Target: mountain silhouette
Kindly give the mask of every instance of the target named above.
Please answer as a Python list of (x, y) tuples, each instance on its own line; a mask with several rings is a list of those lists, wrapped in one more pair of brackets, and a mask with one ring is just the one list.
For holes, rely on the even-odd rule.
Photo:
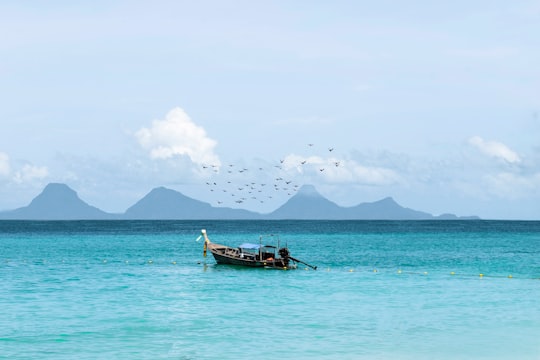
[(335, 220), (367, 219), (372, 220), (410, 220), (431, 219), (435, 218), (431, 214), (402, 207), (398, 204), (390, 197), (371, 203), (363, 203), (353, 207), (342, 207), (332, 202), (320, 195), (312, 185), (305, 185), (300, 188), (298, 192), (283, 205), (268, 216), (273, 219), (302, 219)]
[(19, 208), (9, 212), (0, 213), (0, 218), (9, 219), (48, 220), (74, 220), (97, 219), (109, 219), (115, 217), (103, 211), (86, 203), (79, 198), (76, 192), (64, 184), (56, 183), (50, 183), (44, 189), (41, 194), (34, 198), (28, 206)]
[(268, 215), (269, 218), (274, 219), (324, 219), (339, 218), (343, 212), (343, 208), (319, 194), (313, 185), (304, 185), (299, 189), (297, 193), (293, 196), (283, 205)]
[(182, 220), (232, 220), (265, 219), (275, 220), (286, 219), (311, 220), (412, 220), (435, 219), (447, 220), (458, 219), (478, 219), (478, 217), (458, 217), (452, 214), (446, 214), (436, 217), (428, 213), (403, 207), (390, 197), (374, 202), (361, 204), (351, 207), (342, 207), (324, 197), (311, 185), (305, 185), (283, 205), (271, 213), (263, 214), (246, 210), (221, 207), (214, 207), (207, 203), (188, 197), (177, 191), (161, 187), (155, 188), (129, 208), (122, 214), (112, 214), (103, 211), (86, 203), (78, 197), (77, 193), (65, 184), (51, 183), (46, 186), (40, 195), (34, 198), (28, 206), (9, 211), (0, 212), (0, 219), (43, 220), (83, 220), (128, 219), (167, 220), (171, 219)]
[(388, 197), (375, 202), (359, 204), (359, 205), (352, 207), (348, 209), (349, 216), (353, 218), (372, 219), (401, 220), (416, 220), (431, 219), (435, 217), (427, 212), (418, 211), (403, 207), (396, 202), (393, 198)]
[(209, 204), (190, 198), (178, 192), (162, 187), (154, 189), (144, 197), (125, 211), (124, 216), (131, 219), (159, 219), (182, 218), (186, 217), (191, 218), (194, 213), (209, 212), (211, 207)]
[(135, 204), (126, 210), (122, 217), (126, 219), (185, 219), (189, 220), (198, 219), (254, 219), (261, 216), (257, 213), (248, 211), (243, 209), (221, 208), (216, 208), (207, 203), (187, 197), (179, 192), (164, 187), (160, 187), (154, 189)]

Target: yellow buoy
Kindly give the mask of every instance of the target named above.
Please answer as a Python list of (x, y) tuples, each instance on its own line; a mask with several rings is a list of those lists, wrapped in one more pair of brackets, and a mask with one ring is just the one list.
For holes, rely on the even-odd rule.
[(512, 278), (514, 277), (510, 274), (509, 276), (508, 274), (508, 278)]
[(481, 273), (479, 275), (480, 279), (481, 278), (485, 275)]
[(351, 269), (350, 268), (349, 272), (353, 272), (355, 270)]
[(449, 274), (454, 275), (455, 275), (455, 271), (454, 273), (453, 271)]

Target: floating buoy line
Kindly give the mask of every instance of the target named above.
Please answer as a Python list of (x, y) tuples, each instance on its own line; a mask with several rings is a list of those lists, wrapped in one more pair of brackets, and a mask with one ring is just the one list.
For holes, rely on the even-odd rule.
[[(540, 277), (515, 276), (511, 274), (505, 275), (493, 275), (482, 273), (475, 274), (469, 273), (463, 273), (452, 271), (447, 273), (437, 272), (432, 274), (439, 276), (444, 275), (448, 275), (449, 277), (468, 278), (477, 278), (481, 279), (486, 278), (496, 278), (519, 279), (536, 280), (540, 280)], [(432, 275), (427, 271), (406, 271), (399, 269), (394, 272), (387, 270), (383, 272), (387, 274), (392, 273), (399, 275), (408, 275), (427, 276)], [(360, 270), (363, 272), (368, 272), (377, 273), (381, 272), (375, 268), (371, 270)], [(351, 272), (355, 272), (357, 270), (352, 268), (347, 271)], [(327, 267), (327, 271), (331, 271), (331, 269)]]
[[(432, 273), (428, 271), (415, 271), (405, 270), (400, 268), (391, 270), (387, 268), (383, 269), (364, 267), (360, 268), (350, 267), (320, 267), (318, 272), (332, 272), (361, 273), (379, 275), (385, 274), (398, 275), (410, 275), (427, 277), (432, 276), (438, 276), (445, 275), (449, 277), (464, 278), (475, 278), (482, 279), (486, 278), (540, 280), (540, 277), (530, 277), (518, 275), (517, 276), (510, 273), (506, 274), (492, 274), (481, 272), (475, 274), (468, 272), (462, 273), (458, 271), (453, 271), (445, 272), (437, 271)], [(175, 266), (180, 263), (176, 260), (164, 260), (157, 262), (152, 259), (122, 260), (122, 261), (103, 258), (104, 259), (84, 262), (87, 264), (94, 263), (105, 265), (115, 265), (122, 264), (131, 266), (138, 265), (170, 265)], [(53, 262), (47, 259), (40, 259), (16, 261), (11, 259), (4, 259), (0, 264), (12, 266), (15, 265), (43, 265), (52, 266), (55, 264), (66, 264), (70, 263), (64, 259)], [(306, 267), (299, 267), (298, 270), (313, 271), (315, 270)], [(205, 262), (197, 261), (196, 265), (203, 265), (208, 266)]]

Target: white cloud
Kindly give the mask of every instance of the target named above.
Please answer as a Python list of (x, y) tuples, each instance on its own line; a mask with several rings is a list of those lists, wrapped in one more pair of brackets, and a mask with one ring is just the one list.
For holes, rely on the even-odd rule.
[(531, 174), (530, 176), (524, 176), (507, 172), (491, 175), (487, 175), (485, 179), (487, 188), (494, 196), (502, 198), (513, 199), (520, 199), (536, 195), (540, 192), (540, 173)]
[(387, 185), (392, 184), (398, 182), (399, 178), (397, 173), (390, 169), (377, 167), (367, 167), (357, 164), (353, 164), (353, 171), (355, 178), (364, 184), (371, 185)]
[(136, 137), (142, 147), (150, 151), (150, 155), (152, 159), (168, 159), (178, 156), (186, 156), (190, 158), (193, 163), (220, 165), (219, 157), (213, 152), (217, 142), (207, 136), (205, 129), (195, 124), (183, 109), (177, 107), (168, 112), (164, 120), (153, 120), (151, 128), (143, 128), (136, 132)]
[(491, 157), (497, 158), (504, 161), (508, 163), (520, 163), (521, 159), (519, 155), (504, 144), (499, 142), (493, 141), (487, 141), (482, 138), (478, 136), (474, 136), (469, 139), (469, 144), (475, 147), (484, 154)]
[(388, 168), (372, 166), (364, 166), (352, 160), (346, 160), (333, 157), (324, 158), (316, 156), (304, 157), (291, 154), (284, 159), (283, 166), (285, 170), (296, 169), (299, 173), (303, 173), (321, 176), (324, 179), (330, 183), (346, 183), (379, 186), (393, 184), (399, 181), (400, 177), (396, 172)]
[(45, 166), (36, 166), (28, 164), (24, 164), (22, 167), (18, 166), (12, 167), (9, 156), (5, 152), (0, 152), (0, 179), (4, 178), (4, 181), (11, 182), (18, 184), (24, 184), (32, 182), (34, 180), (40, 180), (46, 178), (49, 174), (49, 169)]
[(0, 152), (0, 177), (5, 177), (9, 176), (11, 170), (10, 167), (10, 162), (9, 157), (6, 153)]
[(13, 179), (17, 183), (25, 183), (30, 182), (34, 180), (40, 180), (46, 178), (49, 174), (48, 168), (44, 166), (35, 166), (27, 164), (22, 167), (22, 169), (16, 172)]

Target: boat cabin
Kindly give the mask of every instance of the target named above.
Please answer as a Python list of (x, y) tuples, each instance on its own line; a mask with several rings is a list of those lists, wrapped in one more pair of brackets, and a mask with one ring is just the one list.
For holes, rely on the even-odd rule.
[(260, 261), (273, 261), (276, 257), (276, 247), (272, 245), (265, 245), (257, 244), (245, 243), (238, 246), (239, 257), (243, 259), (249, 260)]

